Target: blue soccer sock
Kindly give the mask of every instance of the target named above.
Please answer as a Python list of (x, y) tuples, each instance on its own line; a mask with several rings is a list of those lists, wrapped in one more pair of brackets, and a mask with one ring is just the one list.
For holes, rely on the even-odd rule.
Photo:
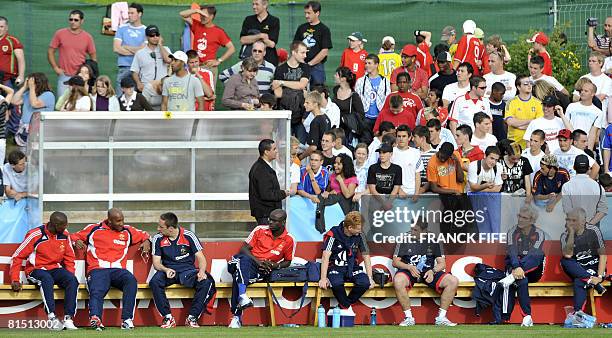
[(246, 292), (246, 288), (248, 287), (244, 284), (240, 283), (238, 285), (238, 292), (239, 296), (241, 296), (245, 294)]

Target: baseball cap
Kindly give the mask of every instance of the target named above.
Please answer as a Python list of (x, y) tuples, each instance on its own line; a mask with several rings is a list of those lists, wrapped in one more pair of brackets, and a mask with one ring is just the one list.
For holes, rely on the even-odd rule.
[(583, 169), (588, 170), (589, 168), (589, 160), (587, 156), (588, 155), (581, 154), (577, 156), (576, 157), (574, 163), (574, 169), (578, 170), (579, 169)]
[(476, 23), (472, 20), (466, 20), (463, 24), (463, 32), (466, 34), (474, 34), (476, 27)]
[(537, 42), (543, 45), (547, 45), (549, 41), (549, 39), (548, 38), (544, 32), (536, 32), (531, 39), (527, 39), (526, 42), (531, 43)]
[(391, 44), (395, 45), (395, 39), (391, 36), (386, 36), (382, 39), (382, 43), (380, 44), (384, 44), (385, 41), (387, 41), (391, 42)]
[(83, 78), (79, 76), (72, 76), (70, 79), (64, 82), (64, 85), (69, 85), (84, 86), (85, 84), (85, 82)]
[(358, 41), (367, 42), (367, 38), (366, 40), (361, 32), (354, 32), (347, 36), (347, 38), (354, 41)]
[(485, 38), (484, 37), (484, 32), (481, 28), (477, 27), (474, 32), (474, 36), (479, 39)]
[(391, 145), (384, 143), (376, 150), (376, 152), (383, 153), (393, 152), (393, 147)]
[(411, 44), (408, 44), (404, 46), (401, 53), (408, 56), (416, 56), (417, 54), (417, 48), (415, 45)]
[(182, 50), (178, 50), (168, 56), (171, 56), (169, 57), (185, 62), (183, 63), (187, 63), (188, 62), (188, 58), (185, 52), (181, 51)]
[(455, 27), (451, 26), (448, 26), (444, 27), (441, 33), (441, 41), (448, 41), (452, 35), (456, 35), (456, 32)]
[(545, 97), (542, 102), (544, 106), (554, 106), (559, 105), (559, 101), (558, 100), (555, 96), (549, 95)]
[(159, 28), (155, 25), (149, 25), (145, 30), (145, 34), (146, 36), (150, 36), (153, 34), (160, 34)]
[(562, 138), (570, 139), (571, 137), (571, 131), (568, 129), (561, 129), (558, 133), (557, 138), (564, 137)]
[(450, 53), (445, 51), (446, 52), (442, 52), (437, 55), (437, 61), (440, 62), (450, 62), (452, 61), (452, 57), (451, 57)]
[(136, 86), (135, 81), (130, 77), (125, 77), (120, 81), (121, 88), (132, 88)]
[(279, 63), (285, 62), (288, 58), (288, 54), (287, 50), (283, 48), (279, 48), (278, 50), (277, 48), (277, 54), (279, 61)]
[(551, 154), (545, 154), (542, 158), (540, 162), (545, 165), (558, 168), (559, 167), (557, 159), (555, 155)]

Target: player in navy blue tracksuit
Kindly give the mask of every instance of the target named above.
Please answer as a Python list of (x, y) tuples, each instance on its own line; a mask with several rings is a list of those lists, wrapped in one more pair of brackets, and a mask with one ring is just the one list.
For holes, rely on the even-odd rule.
[[(359, 299), (368, 289), (373, 287), (372, 270), (368, 246), (362, 234), (362, 228), (363, 218), (359, 212), (354, 211), (347, 214), (344, 221), (337, 226), (333, 227), (324, 235), (321, 274), (321, 279), (319, 282), (319, 286), (324, 289), (331, 287), (333, 293), (339, 303), (341, 308), (346, 309), (359, 300)], [(365, 271), (357, 264), (357, 255), (358, 251), (362, 256), (365, 267)], [(347, 296), (344, 284), (345, 282), (351, 282), (355, 285)]]
[[(161, 327), (166, 328), (176, 327), (176, 323), (170, 311), (170, 306), (165, 291), (166, 287), (177, 283), (188, 287), (195, 288), (195, 293), (185, 325), (191, 327), (199, 327), (197, 322), (202, 313), (216, 292), (215, 283), (211, 275), (206, 272), (206, 259), (203, 253), (203, 249), (198, 239), (194, 233), (179, 226), (177, 216), (170, 212), (161, 215), (158, 227), (159, 233), (152, 238), (153, 264), (157, 271), (148, 283), (152, 291), (155, 304), (159, 312), (164, 318)], [(195, 265), (197, 260), (197, 269)]]
[(600, 293), (605, 292), (605, 288), (600, 284), (604, 278), (607, 259), (604, 242), (600, 229), (593, 225), (586, 223), (586, 217), (584, 209), (580, 208), (575, 208), (566, 215), (566, 230), (561, 236), (560, 242), (562, 247), (563, 257), (561, 261), (561, 265), (566, 274), (573, 279), (574, 285), (574, 310), (582, 310), (586, 302), (587, 294), (586, 287), (593, 287)]

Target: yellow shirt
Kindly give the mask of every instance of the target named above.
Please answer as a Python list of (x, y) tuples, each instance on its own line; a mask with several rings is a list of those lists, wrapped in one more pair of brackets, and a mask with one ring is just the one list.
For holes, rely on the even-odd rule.
[(379, 60), (380, 61), (378, 69), (380, 75), (384, 76), (385, 78), (390, 79), (391, 75), (396, 68), (401, 66), (401, 57), (397, 53), (391, 52), (389, 52), (378, 54)]
[[(524, 101), (517, 96), (508, 102), (506, 106), (505, 119), (507, 120), (511, 117), (523, 120), (532, 120), (543, 116), (543, 108), (540, 100), (532, 96), (528, 101)], [(508, 126), (508, 139), (520, 143), (524, 150), (526, 147), (526, 143), (523, 138), (525, 130), (515, 128), (511, 126)]]

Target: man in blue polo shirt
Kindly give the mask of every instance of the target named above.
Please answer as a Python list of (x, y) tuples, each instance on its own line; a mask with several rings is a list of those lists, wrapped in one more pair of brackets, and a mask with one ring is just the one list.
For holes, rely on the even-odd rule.
[(233, 276), (231, 306), (233, 317), (228, 328), (241, 328), (242, 311), (247, 308), (253, 306), (253, 302), (246, 294), (247, 285), (251, 284), (270, 274), (272, 270), (288, 267), (294, 257), (296, 242), (286, 229), (285, 225), (287, 214), (283, 209), (275, 209), (270, 213), (268, 225), (261, 225), (256, 227), (245, 240), (239, 254), (233, 256), (228, 264), (228, 272)]
[[(178, 217), (173, 213), (169, 212), (161, 215), (158, 225), (158, 234), (153, 237), (153, 266), (157, 271), (151, 279), (149, 284), (152, 291), (155, 304), (160, 314), (164, 317), (161, 328), (171, 328), (176, 327), (176, 323), (170, 311), (170, 306), (165, 293), (166, 287), (177, 283), (188, 287), (195, 288), (195, 293), (185, 326), (195, 328), (199, 327), (198, 320), (203, 311), (216, 292), (215, 283), (211, 275), (206, 272), (206, 259), (203, 253), (203, 249), (198, 239), (194, 233), (178, 225)], [(197, 260), (197, 268), (194, 266)]]

